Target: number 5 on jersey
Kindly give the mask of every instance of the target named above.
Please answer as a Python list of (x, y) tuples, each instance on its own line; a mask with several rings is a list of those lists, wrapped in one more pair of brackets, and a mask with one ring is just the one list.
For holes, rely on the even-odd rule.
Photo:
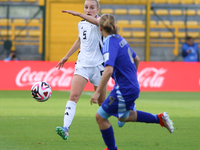
[(88, 31), (83, 31), (83, 39), (86, 39), (86, 32)]

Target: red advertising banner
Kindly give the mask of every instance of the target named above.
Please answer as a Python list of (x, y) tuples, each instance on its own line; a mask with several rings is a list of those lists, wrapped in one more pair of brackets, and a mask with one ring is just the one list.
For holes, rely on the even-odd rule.
[[(58, 71), (56, 67), (57, 62), (35, 61), (11, 61), (7, 62), (3, 61), (0, 61), (0, 90), (30, 90), (32, 86), (35, 82), (41, 81), (45, 81), (50, 84), (52, 90), (70, 90), (74, 69), (75, 62), (67, 62), (64, 67)], [(140, 85), (141, 91), (200, 91), (200, 63), (171, 62), (141, 62), (139, 66), (138, 73), (138, 80)], [(89, 81), (84, 90), (87, 91), (93, 91), (94, 87)], [(108, 90), (112, 89), (114, 85), (114, 82), (111, 78), (108, 83)]]

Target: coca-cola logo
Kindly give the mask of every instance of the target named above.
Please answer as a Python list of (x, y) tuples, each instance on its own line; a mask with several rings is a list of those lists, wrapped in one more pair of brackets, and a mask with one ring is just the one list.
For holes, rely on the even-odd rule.
[(28, 67), (25, 67), (21, 70), (20, 70), (16, 77), (15, 81), (17, 86), (22, 87), (32, 85), (36, 82), (40, 81), (44, 81), (48, 83), (52, 87), (57, 87), (55, 86), (62, 87), (69, 87), (71, 84), (72, 79), (74, 70), (74, 68), (70, 67), (66, 69), (65, 68), (61, 68), (59, 72), (57, 68), (53, 68), (48, 71), (32, 71), (30, 66), (26, 66)]
[[(162, 68), (158, 69), (157, 69), (153, 67), (148, 67), (146, 68), (145, 68), (139, 72), (138, 73), (138, 81), (140, 85), (140, 87), (149, 88), (147, 87), (155, 88), (159, 88), (163, 85), (165, 77), (162, 75), (167, 72), (167, 69)], [(112, 88), (113, 86), (114, 88), (115, 82), (112, 78), (110, 78), (107, 85)], [(200, 81), (199, 82), (200, 84)]]
[(158, 69), (153, 67), (148, 67), (146, 68), (145, 68), (139, 72), (138, 73), (138, 79), (140, 86), (140, 87), (149, 88), (147, 87), (154, 88), (159, 88), (163, 85), (164, 81), (165, 78), (164, 78), (163, 74), (167, 72), (167, 69), (162, 68)]

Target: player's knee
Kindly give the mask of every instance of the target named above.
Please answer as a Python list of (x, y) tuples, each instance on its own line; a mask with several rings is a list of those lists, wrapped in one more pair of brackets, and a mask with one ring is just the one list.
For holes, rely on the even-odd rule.
[(95, 116), (97, 124), (100, 124), (102, 121), (101, 117), (102, 118), (97, 112)]
[(68, 98), (72, 101), (76, 102), (77, 103), (80, 97), (80, 94), (76, 93), (70, 93), (70, 98)]

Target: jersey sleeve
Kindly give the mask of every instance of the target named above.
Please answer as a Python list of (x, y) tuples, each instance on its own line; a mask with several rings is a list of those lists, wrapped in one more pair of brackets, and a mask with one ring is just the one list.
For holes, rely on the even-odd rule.
[(132, 57), (135, 58), (137, 54), (132, 50)]
[(116, 58), (117, 58), (118, 53), (118, 49), (119, 47), (114, 42), (112, 38), (111, 38), (107, 40), (104, 45), (103, 50), (104, 62), (104, 66), (108, 66), (107, 65), (114, 67)]

